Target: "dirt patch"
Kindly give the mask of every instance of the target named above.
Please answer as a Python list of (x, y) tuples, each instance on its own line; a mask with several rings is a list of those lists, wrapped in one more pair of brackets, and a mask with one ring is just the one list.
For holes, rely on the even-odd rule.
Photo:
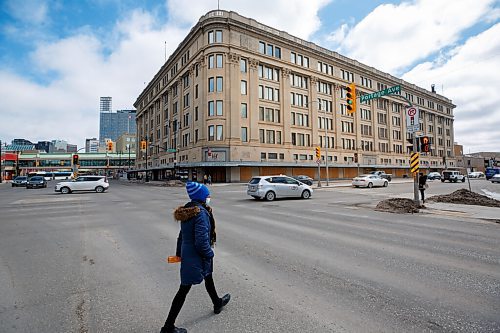
[(500, 201), (491, 198), (465, 189), (460, 189), (450, 194), (444, 195), (440, 195), (432, 196), (426, 200), (429, 201), (458, 204), (473, 205), (492, 207), (500, 207)]
[(410, 199), (402, 198), (394, 198), (390, 199), (384, 200), (377, 204), (375, 210), (388, 212), (395, 213), (418, 213), (421, 206), (416, 205), (414, 201)]

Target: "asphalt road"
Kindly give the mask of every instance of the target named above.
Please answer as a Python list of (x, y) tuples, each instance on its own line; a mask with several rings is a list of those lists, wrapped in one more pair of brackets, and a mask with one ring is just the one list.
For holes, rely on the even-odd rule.
[[(220, 295), (230, 292), (233, 299), (220, 315), (213, 315), (210, 300), (202, 285), (193, 288), (176, 323), (192, 332), (492, 332), (500, 331), (500, 224), (450, 215), (443, 216), (426, 214), (402, 215), (372, 211), (377, 202), (388, 197), (411, 197), (411, 185), (391, 183), (388, 188), (356, 189), (347, 187), (325, 188), (316, 191), (310, 200), (257, 201), (246, 196), (244, 185), (212, 186), (212, 204), (217, 222), (218, 240), (216, 251), (214, 279)], [(0, 185), (0, 332), (159, 332), (179, 283), (179, 264), (166, 264), (165, 257), (174, 254), (179, 225), (172, 218), (173, 209), (187, 200), (185, 189), (112, 182), (109, 192), (103, 194), (89, 193), (65, 195), (54, 194), (52, 188), (28, 190)], [(442, 194), (467, 185), (433, 182), (428, 194)], [(481, 179), (471, 182), (476, 191), (483, 189), (499, 193), (500, 186), (494, 186)]]

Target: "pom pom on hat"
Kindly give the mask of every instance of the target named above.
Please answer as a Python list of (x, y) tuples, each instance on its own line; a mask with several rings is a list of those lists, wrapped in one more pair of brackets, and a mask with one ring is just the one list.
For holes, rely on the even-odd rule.
[(210, 196), (210, 192), (208, 188), (204, 185), (196, 182), (187, 182), (186, 184), (186, 188), (188, 195), (191, 200), (197, 200), (195, 201), (205, 202), (207, 197)]

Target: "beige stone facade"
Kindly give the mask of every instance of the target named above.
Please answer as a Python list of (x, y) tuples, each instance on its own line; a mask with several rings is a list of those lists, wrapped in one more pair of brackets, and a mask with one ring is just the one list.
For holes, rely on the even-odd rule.
[[(317, 179), (318, 170), (314, 147), (321, 146), (321, 177), (326, 178), (326, 163), (329, 168), (328, 178), (350, 178), (358, 173), (374, 169), (383, 169), (397, 176), (408, 175), (409, 144), (406, 131), (406, 107), (408, 100), (420, 110), (420, 134), (430, 136), (432, 152), (421, 156), (421, 165), (430, 170), (441, 170), (445, 159), (448, 167), (455, 164), (453, 145), (453, 105), (451, 100), (331, 51), (231, 12), (217, 10), (209, 12), (201, 18), (136, 100), (137, 118), (137, 141), (148, 140), (147, 150), (138, 155), (136, 169), (151, 171), (153, 178), (165, 178), (174, 171), (190, 179), (200, 179), (204, 173), (211, 174), (214, 181), (247, 181), (252, 175), (277, 173), (290, 174), (306, 174)], [(346, 109), (345, 86), (355, 82), (358, 98), (355, 113), (349, 114)], [(402, 88), (399, 95), (387, 95), (361, 104), (358, 97), (398, 85)]]

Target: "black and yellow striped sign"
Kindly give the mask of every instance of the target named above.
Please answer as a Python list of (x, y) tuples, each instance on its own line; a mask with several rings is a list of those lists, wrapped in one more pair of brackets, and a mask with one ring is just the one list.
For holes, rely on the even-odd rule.
[(412, 153), (410, 160), (410, 169), (412, 173), (418, 173), (419, 169), (419, 153)]

